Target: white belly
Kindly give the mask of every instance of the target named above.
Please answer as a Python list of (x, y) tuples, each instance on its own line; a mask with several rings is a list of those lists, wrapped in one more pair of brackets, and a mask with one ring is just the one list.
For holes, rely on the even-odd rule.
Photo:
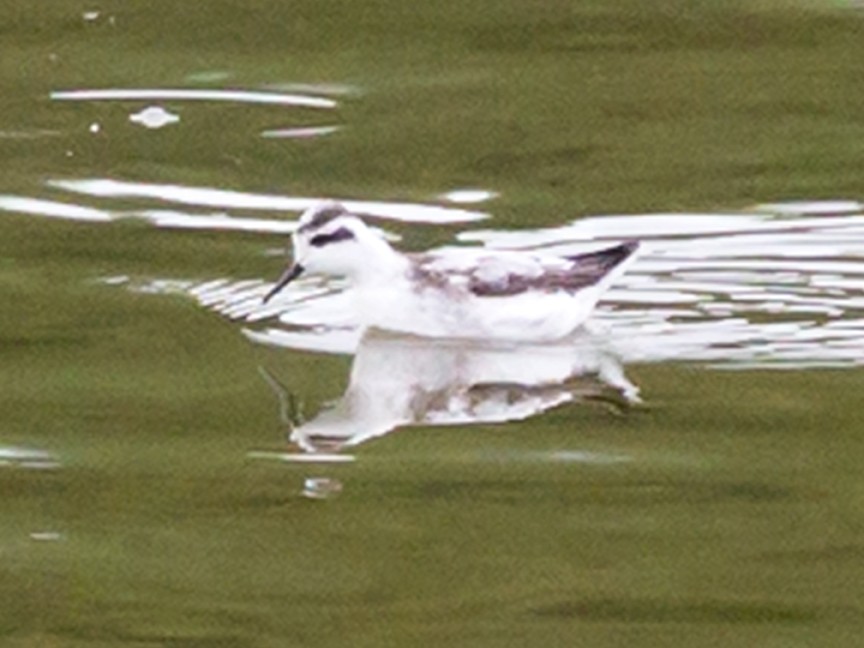
[(414, 292), (405, 287), (387, 286), (380, 287), (362, 286), (356, 291), (355, 300), (359, 320), (363, 326), (429, 337), (436, 337), (528, 341), (552, 341), (570, 334), (588, 318), (601, 292), (595, 288), (589, 288), (574, 295), (562, 292), (550, 293), (523, 293), (518, 295), (497, 297), (478, 297), (468, 294), (449, 295), (437, 290)]

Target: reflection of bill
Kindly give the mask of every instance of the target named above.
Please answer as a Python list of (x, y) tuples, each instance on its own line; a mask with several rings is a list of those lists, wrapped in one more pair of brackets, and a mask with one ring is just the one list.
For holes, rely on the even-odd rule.
[[(293, 421), (289, 439), (313, 458), (317, 455), (332, 455), (403, 426), (467, 425), (477, 423), (498, 423), (525, 419), (565, 403), (606, 398), (625, 404), (638, 402), (638, 388), (626, 379), (619, 361), (588, 337), (571, 338), (566, 345), (486, 345), (369, 333), (360, 341), (352, 366), (347, 390), (336, 403), (305, 422)], [(271, 377), (267, 378), (278, 391), (286, 421), (292, 419), (293, 397)]]

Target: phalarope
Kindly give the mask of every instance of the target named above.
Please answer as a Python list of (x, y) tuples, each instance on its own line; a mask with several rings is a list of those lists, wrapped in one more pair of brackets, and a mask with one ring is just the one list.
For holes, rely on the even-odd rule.
[(345, 276), (353, 283), (358, 318), (364, 327), (430, 337), (537, 342), (555, 341), (573, 332), (587, 319), (604, 290), (621, 274), (639, 245), (632, 241), (595, 252), (568, 257), (471, 249), (405, 254), (396, 250), (377, 232), (335, 202), (312, 207), (303, 214), (293, 235), (293, 261), (264, 298), (265, 303), (303, 273)]

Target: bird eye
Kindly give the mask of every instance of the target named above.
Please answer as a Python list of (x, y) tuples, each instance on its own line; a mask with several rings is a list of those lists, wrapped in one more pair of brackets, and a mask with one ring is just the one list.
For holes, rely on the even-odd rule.
[(342, 227), (331, 233), (325, 234), (319, 234), (312, 237), (309, 241), (310, 245), (317, 247), (322, 247), (329, 244), (347, 240), (354, 238), (354, 234), (349, 229)]

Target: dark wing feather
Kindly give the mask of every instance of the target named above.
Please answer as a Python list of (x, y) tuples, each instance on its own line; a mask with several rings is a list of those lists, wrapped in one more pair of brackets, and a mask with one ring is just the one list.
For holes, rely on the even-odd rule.
[(511, 273), (492, 281), (484, 280), (474, 275), (470, 277), (468, 287), (471, 293), (480, 297), (512, 296), (531, 290), (550, 292), (558, 291), (575, 292), (597, 283), (617, 266), (632, 255), (638, 247), (638, 242), (628, 242), (617, 246), (594, 252), (564, 258), (572, 263), (571, 267), (547, 271), (537, 276), (529, 276)]
[(633, 254), (638, 249), (639, 245), (637, 241), (629, 241), (616, 246), (595, 252), (572, 256), (566, 258), (574, 263), (574, 274), (585, 279), (589, 285), (596, 283)]

